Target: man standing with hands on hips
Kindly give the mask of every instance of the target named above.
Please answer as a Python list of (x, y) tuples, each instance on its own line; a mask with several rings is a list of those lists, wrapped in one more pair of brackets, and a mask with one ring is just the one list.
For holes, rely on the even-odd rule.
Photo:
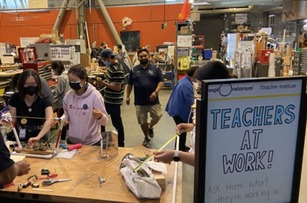
[[(142, 145), (146, 147), (149, 147), (151, 140), (149, 139), (154, 137), (153, 126), (158, 123), (158, 122), (162, 116), (162, 111), (158, 96), (159, 92), (162, 88), (164, 84), (163, 81), (164, 81), (162, 73), (160, 69), (156, 66), (152, 65), (149, 61), (150, 55), (148, 49), (142, 49), (137, 52), (140, 64), (133, 67), (131, 71), (130, 70), (128, 85), (127, 84), (126, 101), (127, 105), (131, 104), (130, 103), (130, 96), (133, 86), (134, 88), (134, 104), (136, 108), (136, 113), (138, 122), (140, 125), (143, 132), (145, 138)], [(151, 119), (149, 123), (147, 122), (149, 112)]]

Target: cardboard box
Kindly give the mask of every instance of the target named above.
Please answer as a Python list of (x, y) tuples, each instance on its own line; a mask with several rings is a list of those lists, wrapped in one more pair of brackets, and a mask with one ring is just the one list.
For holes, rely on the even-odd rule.
[(85, 68), (90, 66), (91, 61), (90, 58), (90, 54), (82, 54), (81, 52), (80, 57), (80, 64), (83, 65), (81, 66)]

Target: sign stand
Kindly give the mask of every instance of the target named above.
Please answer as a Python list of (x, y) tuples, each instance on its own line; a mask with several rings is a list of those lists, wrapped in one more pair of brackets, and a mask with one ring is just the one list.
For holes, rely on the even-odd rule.
[(289, 202), (298, 203), (306, 123), (305, 101), (306, 89), (306, 77), (284, 77), (282, 78), (266, 78), (231, 80), (212, 80), (202, 81), (202, 99), (197, 101), (196, 126), (196, 134), (194, 198), (195, 203), (205, 202), (210, 203), (227, 203), (231, 202), (242, 203), (258, 203)]

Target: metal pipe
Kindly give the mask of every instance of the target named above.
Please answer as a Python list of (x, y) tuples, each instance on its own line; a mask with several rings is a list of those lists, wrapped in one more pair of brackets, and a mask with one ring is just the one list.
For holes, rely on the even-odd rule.
[[(118, 34), (112, 21), (110, 17), (102, 0), (97, 0), (97, 2), (106, 21), (108, 26), (109, 26), (109, 30), (110, 29), (113, 36), (117, 44), (123, 44), (123, 43)], [(132, 67), (133, 65), (131, 60), (129, 56), (128, 58), (129, 66)]]
[(85, 31), (84, 27), (85, 23), (85, 8), (84, 1), (82, 1), (82, 3), (79, 8), (79, 38), (81, 39), (85, 39)]
[(64, 0), (62, 4), (61, 8), (59, 12), (55, 23), (53, 28), (53, 32), (58, 30), (62, 21), (63, 17), (64, 17), (67, 6), (68, 6), (69, 0)]

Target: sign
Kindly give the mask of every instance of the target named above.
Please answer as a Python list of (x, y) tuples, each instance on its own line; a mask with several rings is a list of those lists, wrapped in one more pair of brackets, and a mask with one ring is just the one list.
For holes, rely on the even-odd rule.
[(177, 35), (177, 47), (186, 47), (190, 48), (192, 45), (192, 43), (193, 39), (191, 35)]
[(303, 147), (305, 132), (306, 116), (303, 108), (305, 103), (304, 99), (306, 86), (306, 77), (293, 77), (291, 78), (280, 78), (244, 80), (215, 80), (202, 82), (202, 100), (197, 103), (196, 149), (195, 190), (194, 202), (219, 203), (260, 203), (264, 202), (268, 203), (297, 202), (298, 198), (303, 151)]

